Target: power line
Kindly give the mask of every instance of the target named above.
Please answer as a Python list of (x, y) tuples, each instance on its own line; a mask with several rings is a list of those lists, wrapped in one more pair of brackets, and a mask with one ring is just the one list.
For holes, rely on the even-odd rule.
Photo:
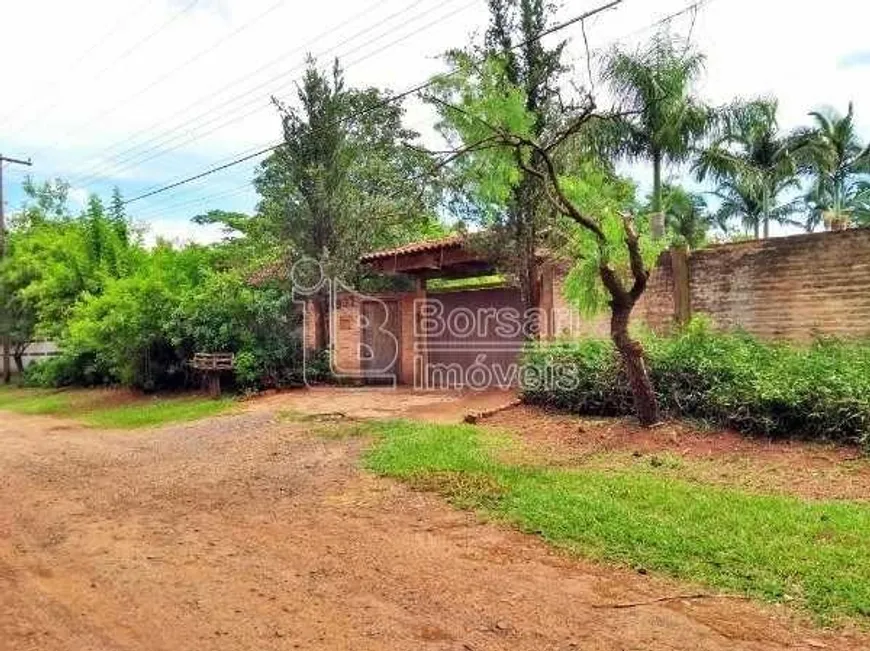
[[(80, 179), (90, 181), (109, 171), (114, 171), (117, 166), (128, 162), (155, 148), (173, 141), (181, 131), (215, 111), (250, 97), (250, 94), (294, 72), (303, 66), (298, 65), (241, 92), (215, 105), (211, 108), (181, 122), (169, 129), (113, 154), (114, 160), (107, 167), (98, 163), (85, 170), (85, 175)], [(226, 91), (234, 88), (254, 75), (283, 61), (291, 55), (303, 51), (329, 35), (356, 21), (371, 11), (369, 6), (341, 22), (321, 32), (301, 45), (284, 52), (265, 64), (231, 82), (217, 96), (226, 95)], [(396, 18), (422, 4), (425, 0), (416, 1), (392, 13), (375, 24), (371, 24), (341, 41), (321, 54), (325, 54), (352, 42), (381, 25), (387, 24)], [(155, 128), (163, 126), (164, 119), (136, 132), (107, 150), (110, 151), (118, 146), (123, 146), (131, 140), (147, 134)], [(202, 100), (214, 99), (213, 93), (198, 98), (175, 115), (181, 115), (202, 105)], [(151, 148), (146, 146), (155, 143)], [(160, 142), (168, 137), (168, 141)], [(136, 152), (144, 147), (144, 151)], [(185, 132), (182, 136), (190, 134)], [(250, 105), (248, 101), (245, 106)]]
[[(248, 112), (217, 122), (216, 126), (206, 131), (201, 131), (185, 140), (179, 142), (168, 148), (159, 149), (155, 148), (139, 154), (136, 160), (119, 170), (128, 169), (133, 166), (145, 163), (198, 140), (252, 115), (271, 108), (271, 102), (265, 102), (260, 98), (256, 98), (252, 103), (256, 106)], [(393, 41), (352, 61), (345, 69), (348, 69), (382, 52), (387, 49), (420, 33), (430, 28), (436, 24), (472, 7), (476, 2), (470, 2), (449, 13), (444, 15)], [(200, 126), (212, 125), (217, 120), (213, 119)], [(358, 47), (348, 52), (351, 53), (362, 48)], [(375, 41), (369, 41), (362, 46), (367, 45)], [(170, 140), (162, 144), (170, 144)], [(226, 117), (218, 115), (216, 118)], [(379, 40), (382, 36), (374, 40)], [(145, 154), (144, 158), (140, 157)]]
[(224, 189), (206, 196), (202, 196), (187, 198), (182, 201), (175, 201), (163, 206), (159, 206), (148, 209), (143, 213), (134, 216), (138, 219), (149, 219), (157, 216), (169, 210), (179, 210), (210, 203), (216, 200), (223, 199), (223, 200), (254, 191), (254, 189), (249, 181), (242, 184)]
[[(245, 181), (235, 192), (227, 193), (224, 189), (202, 195), (197, 195), (191, 199), (190, 197), (184, 198), (173, 197), (164, 195), (156, 199), (157, 205), (152, 204), (142, 213), (137, 214), (137, 218), (146, 219), (153, 215), (188, 207), (192, 203), (207, 203), (214, 200), (228, 198), (227, 195), (234, 196), (242, 193), (246, 190), (250, 191), (254, 190), (252, 181)], [(221, 165), (226, 162), (230, 162), (239, 156), (244, 156), (268, 146), (272, 141), (260, 144), (216, 162), (215, 165)], [(422, 125), (411, 124), (406, 127), (415, 130), (422, 127)], [(195, 192), (198, 186), (188, 188), (188, 192)]]
[[(113, 22), (112, 27), (99, 38), (89, 47), (69, 66), (65, 70), (63, 74), (56, 78), (52, 83), (52, 88), (56, 88), (58, 81), (67, 77), (74, 70), (92, 53), (100, 47), (108, 37), (115, 33), (119, 27), (141, 11), (146, 6), (153, 0), (146, 0), (138, 5), (134, 11), (130, 13), (125, 11), (118, 21)], [(16, 115), (20, 110), (28, 105), (28, 100), (26, 100), (0, 118), (0, 126), (4, 127), (8, 124), (8, 120)]]
[[(151, 32), (124, 51), (120, 56), (114, 57), (112, 61), (90, 78), (94, 79), (98, 79), (109, 70), (113, 68), (128, 57), (140, 47), (150, 41), (177, 20), (189, 12), (200, 0), (191, 0), (188, 4), (184, 5), (180, 10), (176, 12), (156, 29)], [(38, 120), (47, 112), (56, 107), (64, 100), (60, 97), (47, 107), (33, 116), (25, 123), (19, 127), (19, 130), (24, 130)]]
[(70, 129), (44, 149), (51, 149), (64, 137), (74, 130), (81, 130), (85, 129), (107, 115), (111, 115), (131, 102), (190, 66), (245, 31), (282, 6), (287, 0), (277, 0), (264, 11), (226, 35), (222, 36), (210, 46), (199, 52), (180, 65), (175, 66), (167, 72), (140, 90), (133, 93), (117, 104), (106, 109), (86, 121), (75, 126)]
[[(662, 24), (670, 22), (687, 13), (692, 12), (694, 24), (696, 14), (701, 7), (713, 2), (715, 0), (698, 0), (680, 10), (673, 12), (635, 30), (610, 41), (611, 44), (619, 43), (638, 34)], [(230, 168), (235, 164), (240, 164), (274, 150), (283, 143), (278, 143), (270, 146), (261, 145), (242, 152), (237, 160), (231, 157), (219, 162), (213, 170), (214, 173)], [(555, 26), (554, 30), (563, 29), (571, 24), (582, 23), (584, 19), (580, 16), (566, 23)], [(224, 197), (223, 193), (215, 194), (208, 194), (202, 197), (202, 202), (206, 203), (211, 200)], [(413, 89), (401, 95), (390, 98), (389, 102), (410, 95), (418, 90)], [(177, 182), (173, 182), (166, 190), (185, 184), (183, 178)], [(171, 203), (160, 210), (175, 209), (182, 206)], [(140, 197), (136, 197), (130, 201), (153, 195), (149, 190)], [(197, 180), (209, 175), (207, 170), (204, 174), (198, 175)], [(539, 39), (553, 31), (549, 31), (538, 36)], [(611, 7), (606, 5), (601, 11)], [(598, 48), (599, 52), (603, 48)]]
[[(173, 134), (184, 126), (195, 122), (202, 117), (207, 117), (222, 106), (233, 103), (238, 99), (248, 97), (252, 91), (267, 87), (274, 80), (268, 80), (222, 104), (191, 119), (157, 139), (164, 138), (162, 142), (117, 161), (109, 170), (114, 172), (126, 170), (154, 159), (200, 139), (255, 114), (270, 108), (272, 104), (261, 97), (254, 97), (236, 107), (230, 115), (216, 114), (196, 126), (196, 131), (188, 130)], [(420, 28), (395, 40), (390, 44), (355, 60), (355, 64), (373, 56), (391, 45), (404, 40), (472, 6), (476, 0), (472, 1), (456, 10), (424, 25)], [(393, 33), (392, 29), (388, 28), (373, 38), (367, 40), (340, 55), (340, 58), (357, 52)], [(431, 7), (407, 20), (403, 24), (408, 25), (429, 15), (437, 7)], [(272, 95), (278, 93), (296, 83), (297, 79), (291, 79), (272, 91)], [(346, 41), (319, 53), (318, 58), (329, 54), (345, 44)], [(275, 78), (285, 77), (304, 66), (299, 64)], [(388, 20), (393, 18), (408, 10), (408, 8), (391, 15)], [(372, 27), (359, 31), (359, 35), (371, 31)], [(253, 108), (243, 113), (237, 111), (249, 106)], [(425, 0), (418, 0), (411, 8), (420, 4)], [(215, 125), (206, 131), (201, 130), (211, 125)], [(448, 6), (457, 0), (449, 0)]]
[[(211, 168), (199, 173), (181, 180), (144, 193), (125, 201), (125, 205), (159, 194), (253, 159), (273, 151), (282, 145), (282, 141), (222, 165)], [(581, 21), (616, 7), (621, 4), (624, 0), (612, 0), (612, 1), (552, 27), (544, 31), (533, 38), (516, 45), (511, 49), (517, 49), (564, 29)], [(395, 102), (416, 94), (433, 85), (446, 75), (437, 75), (424, 82), (354, 113), (338, 121), (341, 122), (367, 114)], [(458, 68), (446, 74), (447, 77), (458, 73)]]

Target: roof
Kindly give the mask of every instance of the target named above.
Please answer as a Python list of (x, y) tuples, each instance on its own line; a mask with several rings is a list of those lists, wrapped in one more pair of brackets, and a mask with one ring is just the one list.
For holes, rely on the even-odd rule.
[(289, 278), (289, 266), (287, 262), (283, 261), (277, 261), (268, 263), (251, 273), (247, 279), (248, 284), (257, 287), (265, 284), (271, 281), (282, 280)]
[(461, 235), (453, 235), (436, 239), (420, 241), (394, 248), (372, 252), (362, 256), (361, 261), (366, 262), (404, 255), (435, 251), (451, 248), (457, 248), (462, 246), (463, 238)]

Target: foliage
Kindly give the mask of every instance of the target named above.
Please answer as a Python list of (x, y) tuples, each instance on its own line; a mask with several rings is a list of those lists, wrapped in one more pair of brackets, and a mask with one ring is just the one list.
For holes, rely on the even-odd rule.
[(450, 56), (456, 70), (440, 80), (431, 99), (440, 108), (441, 120), (438, 126), (440, 132), (461, 155), (455, 158), (451, 170), (475, 205), (475, 222), (488, 228), (497, 227), (512, 197), (513, 189), (523, 180), (523, 174), (510, 149), (502, 146), (475, 147), (475, 145), (492, 139), (494, 128), (510, 133), (530, 136), (536, 118), (525, 107), (525, 94), (521, 89), (507, 82), (505, 61), (493, 56), (480, 63), (473, 57), (461, 52)]
[(10, 336), (17, 364), (27, 344), (37, 336), (58, 338), (74, 304), (83, 296), (100, 294), (107, 283), (130, 271), (137, 261), (138, 253), (131, 240), (123, 212), (107, 214), (100, 200), (94, 196), (90, 197), (86, 210), (78, 217), (71, 216), (66, 206), (67, 185), (59, 182), (37, 185), (28, 179), (24, 185), (27, 200), (21, 212), (14, 216), (6, 255), (0, 263), (0, 305), (3, 309), (0, 321), (0, 331)]
[(151, 389), (189, 384), (193, 379), (185, 363), (197, 352), (234, 352), (241, 358), (236, 379), (243, 388), (297, 384), (301, 378), (301, 359), (298, 314), (287, 293), (272, 287), (251, 288), (240, 274), (213, 271), (213, 251), (194, 245), (178, 251), (164, 244), (157, 247), (143, 262), (135, 273), (108, 284), (101, 294), (84, 297), (73, 309), (61, 342), (64, 354), (29, 373), (30, 380), (44, 384), (82, 384), (119, 383)]
[(261, 197), (254, 223), (245, 226), (249, 233), (254, 227), (274, 243), (279, 241), (288, 259), (304, 256), (322, 261), (328, 275), (352, 282), (359, 277), (358, 259), (363, 253), (439, 233), (432, 205), (435, 196), (424, 178), (430, 164), (428, 156), (404, 144), (415, 140), (418, 135), (402, 126), (404, 109), (400, 103), (386, 101), (387, 93), (375, 88), (348, 88), (337, 60), (329, 74), (319, 70), (311, 56), (298, 92), (299, 109), (280, 106), (285, 142), (259, 167), (254, 183)]
[[(808, 347), (762, 342), (746, 334), (716, 332), (705, 321), (697, 319), (673, 337), (661, 338), (648, 335), (645, 340), (649, 366), (659, 401), (672, 416), (703, 419), (716, 426), (729, 427), (748, 434), (773, 437), (838, 441), (870, 445), (870, 345), (829, 340), (818, 341)], [(527, 382), (523, 389), (524, 398), (531, 403), (550, 405), (577, 413), (608, 415), (631, 414), (630, 394), (611, 345), (607, 341), (583, 340), (542, 345), (528, 349), (524, 361)], [(539, 379), (563, 378), (561, 383)]]
[(799, 145), (794, 137), (779, 134), (776, 115), (778, 106), (775, 100), (760, 99), (744, 103), (736, 103), (724, 112), (722, 128), (709, 147), (701, 152), (694, 166), (699, 180), (711, 177), (718, 183), (714, 193), (721, 201), (716, 217), (718, 222), (725, 223), (735, 217), (741, 218), (744, 228), (752, 230), (757, 238), (762, 234), (768, 238), (770, 221), (791, 225), (790, 216), (800, 208), (799, 200), (782, 202), (781, 196), (790, 190), (796, 191), (799, 187), (794, 151)]
[[(590, 216), (605, 235), (604, 242), (599, 241), (595, 233), (564, 217), (560, 225), (565, 238), (561, 253), (573, 263), (564, 283), (567, 299), (587, 316), (593, 316), (607, 309), (611, 298), (602, 282), (600, 271), (603, 264), (613, 268), (624, 284), (632, 280), (626, 231), (622, 217), (634, 205), (635, 187), (631, 182), (616, 176), (604, 167), (593, 162), (586, 162), (578, 169), (577, 174), (561, 179), (565, 194), (583, 214)], [(639, 242), (645, 267), (650, 269), (664, 246), (664, 242), (656, 242), (649, 237), (642, 237)]]
[(865, 624), (870, 616), (870, 549), (860, 537), (870, 526), (870, 509), (865, 503), (804, 501), (788, 497), (751, 494), (732, 489), (703, 485), (642, 471), (610, 472), (588, 468), (540, 467), (528, 463), (516, 464), (503, 460), (512, 456), (497, 454), (512, 442), (477, 426), (392, 422), (372, 426), (381, 439), (367, 455), (367, 466), (380, 474), (404, 480), (421, 489), (437, 491), (462, 508), (474, 509), (537, 534), (550, 542), (585, 556), (660, 572), (716, 588), (761, 599), (796, 604), (827, 624), (847, 617)]
[(704, 57), (675, 40), (670, 34), (663, 32), (653, 37), (649, 43), (635, 51), (629, 52), (616, 47), (605, 57), (603, 75), (622, 112), (620, 119), (601, 121), (597, 126), (599, 143), (610, 156), (632, 160), (645, 160), (653, 163), (653, 195), (651, 205), (653, 212), (660, 212), (662, 204), (662, 165), (685, 162), (693, 152), (697, 143), (710, 129), (714, 121), (715, 113), (693, 95), (693, 87), (703, 70)]
[(810, 231), (824, 222), (827, 226), (846, 225), (851, 223), (870, 224), (870, 144), (861, 144), (854, 121), (854, 109), (850, 102), (846, 115), (841, 115), (832, 109), (809, 113), (815, 123), (814, 127), (799, 130), (795, 138), (800, 142), (799, 157), (812, 182), (806, 201), (811, 210), (806, 227)]
[[(474, 144), (490, 134), (480, 129), (487, 124), (538, 139), (558, 126), (564, 112), (559, 87), (566, 69), (562, 61), (565, 42), (560, 42), (548, 47), (539, 36), (552, 25), (555, 7), (543, 0), (488, 0), (490, 20), (482, 45), (447, 52), (446, 59), (454, 71), (443, 77), (429, 98), (440, 113), (439, 132), (450, 145), (467, 151), (448, 170), (447, 184), (452, 212), (471, 225), (485, 227), (471, 242), (517, 285), (525, 310), (537, 307), (539, 302), (537, 250), (546, 244), (547, 228), (554, 214), (535, 177), (520, 167), (509, 150), (475, 149)], [(542, 162), (534, 157), (528, 162), (535, 166)]]
[[(679, 186), (663, 182), (662, 191), (662, 202), (661, 209), (664, 214), (669, 243), (676, 246), (685, 246), (691, 249), (702, 248), (707, 240), (707, 234), (714, 224), (712, 216), (708, 213), (706, 200), (702, 194), (690, 192)], [(646, 213), (653, 212), (651, 196), (645, 208)]]

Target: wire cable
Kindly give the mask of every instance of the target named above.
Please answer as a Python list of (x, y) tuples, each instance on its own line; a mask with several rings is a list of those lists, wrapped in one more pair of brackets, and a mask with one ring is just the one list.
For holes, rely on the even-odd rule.
[[(146, 0), (135, 7), (133, 12), (129, 13), (125, 11), (119, 20), (113, 22), (112, 27), (99, 38), (68, 66), (61, 75), (55, 78), (50, 84), (52, 90), (57, 88), (58, 82), (69, 77), (70, 73), (78, 67), (85, 59), (102, 45), (108, 37), (117, 32), (118, 28), (140, 12), (145, 7), (150, 4), (153, 0)], [(17, 105), (16, 108), (0, 117), (0, 128), (6, 128), (9, 119), (14, 117), (20, 110), (28, 105), (28, 100)]]
[[(162, 127), (165, 123), (166, 119), (153, 123), (147, 127), (137, 131), (123, 140), (107, 149), (106, 153), (118, 147), (127, 147), (111, 155), (113, 160), (108, 171), (114, 171), (114, 166), (125, 163), (143, 153), (136, 151), (152, 143), (159, 147), (167, 136), (173, 136), (201, 119), (218, 110), (250, 97), (251, 93), (263, 88), (301, 68), (300, 64), (252, 87), (248, 88), (211, 108), (179, 123), (169, 129), (152, 136), (137, 144), (129, 146), (129, 141), (144, 135), (146, 136), (156, 128)], [(233, 89), (253, 76), (285, 60), (291, 55), (304, 51), (322, 39), (350, 24), (369, 13), (372, 8), (367, 7), (338, 24), (325, 30), (306, 42), (287, 51), (251, 72), (237, 78), (216, 95), (212, 93), (200, 97), (175, 114), (182, 115), (192, 109), (200, 108), (203, 102), (226, 95), (229, 90)], [(350, 43), (381, 25), (389, 22), (420, 5), (424, 0), (417, 1), (364, 28), (344, 39), (327, 51), (331, 51)], [(90, 181), (103, 175), (105, 164), (98, 162), (86, 169), (81, 179)], [(189, 129), (181, 135), (189, 135)], [(155, 147), (151, 147), (142, 151), (150, 151)]]
[[(273, 151), (282, 145), (282, 141), (219, 166), (210, 168), (181, 180), (138, 195), (123, 202), (127, 205), (181, 186), (242, 163)], [(443, 75), (436, 75), (421, 83), (354, 113), (338, 121), (340, 123), (372, 112), (378, 109), (416, 94), (430, 87), (446, 76), (452, 76), (458, 72), (458, 68)], [(576, 17), (554, 26), (542, 32), (533, 38), (516, 45), (513, 49), (520, 48), (554, 33), (560, 31), (585, 19), (616, 7), (624, 0), (611, 0), (611, 2), (599, 6)]]
[(277, 0), (264, 11), (226, 35), (222, 36), (210, 46), (199, 52), (180, 65), (175, 66), (158, 78), (154, 80), (146, 86), (130, 95), (120, 102), (106, 109), (84, 122), (78, 124), (71, 128), (42, 150), (52, 149), (66, 136), (72, 132), (86, 129), (103, 118), (114, 113), (187, 68), (220, 47), (225, 46), (227, 42), (235, 38), (285, 4), (286, 0)]
[[(184, 185), (251, 160), (277, 149), (283, 142), (270, 145), (265, 145), (247, 150), (235, 158), (224, 159), (212, 168), (195, 176), (195, 178), (183, 178), (165, 185), (150, 189), (138, 197), (131, 198), (129, 202), (137, 201)], [(697, 17), (697, 13), (701, 7), (713, 2), (713, 0), (697, 0), (684, 8), (657, 19), (650, 23), (636, 30), (610, 41), (609, 46), (618, 43), (660, 25), (671, 22), (675, 19), (687, 13), (692, 12), (692, 30)], [(600, 15), (601, 11), (611, 8), (619, 2), (606, 5), (597, 12), (591, 16), (580, 16), (555, 26), (539, 35), (538, 39), (567, 27), (578, 22), (582, 25), (585, 19)], [(435, 79), (385, 100), (384, 104), (403, 99), (424, 89), (433, 83)], [(201, 200), (205, 202), (220, 197), (213, 195), (205, 195)], [(177, 208), (176, 204), (169, 204), (168, 209)], [(602, 52), (604, 46), (596, 50)], [(345, 119), (350, 119), (356, 116), (350, 116)], [(446, 74), (454, 74), (455, 71)]]
[[(255, 114), (273, 108), (272, 103), (261, 98), (255, 98), (253, 109), (243, 114), (235, 116), (217, 123), (214, 127), (204, 132), (200, 132), (170, 147), (165, 147), (157, 150), (143, 158), (139, 157), (134, 161), (116, 171), (123, 171), (142, 164), (169, 153), (227, 127)], [(354, 60), (344, 69), (348, 69), (382, 52), (399, 43), (407, 40), (443, 21), (468, 9), (477, 4), (473, 1), (456, 9), (389, 43)], [(200, 126), (206, 126), (215, 123), (214, 119)], [(361, 48), (355, 48), (352, 52)]]
[[(149, 42), (173, 23), (189, 12), (200, 0), (191, 0), (188, 4), (184, 5), (180, 10), (176, 12), (156, 29), (148, 34), (126, 50), (119, 56), (113, 58), (111, 62), (90, 78), (98, 80), (101, 76), (124, 60), (140, 47)], [(17, 128), (20, 130), (24, 130), (42, 117), (47, 112), (58, 106), (63, 100), (63, 96), (59, 96), (53, 103), (34, 115), (26, 122)]]

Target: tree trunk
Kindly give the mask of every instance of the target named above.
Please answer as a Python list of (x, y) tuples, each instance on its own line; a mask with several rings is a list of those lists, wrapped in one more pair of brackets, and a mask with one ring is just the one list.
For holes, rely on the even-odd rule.
[(653, 152), (653, 187), (652, 206), (654, 214), (662, 211), (662, 182), (661, 178), (662, 170), (662, 165), (661, 154), (658, 152)]
[(644, 358), (643, 346), (629, 337), (628, 328), (630, 314), (634, 303), (626, 305), (613, 305), (611, 319), (611, 337), (622, 359), (633, 397), (636, 414), (641, 424), (647, 427), (659, 422), (659, 416), (657, 400)]
[(23, 353), (17, 352), (13, 354), (13, 358), (16, 368), (20, 378), (24, 372)]
[(769, 236), (769, 224), (770, 226), (769, 218), (765, 217), (764, 219), (763, 226), (763, 238), (768, 240)]
[(8, 336), (2, 336), (2, 366), (3, 380), (5, 384), (9, 384), (11, 381), (11, 370), (10, 361), (11, 351), (10, 340)]
[(537, 199), (535, 195), (535, 179), (527, 173), (513, 191), (513, 204), (510, 208), (510, 214), (514, 260), (513, 265), (518, 280), (523, 311), (522, 319), (523, 333), (525, 341), (533, 341), (540, 338), (541, 321), (539, 312), (540, 302), (540, 294), (538, 273), (539, 269), (537, 258), (537, 235), (535, 225), (535, 214)]

